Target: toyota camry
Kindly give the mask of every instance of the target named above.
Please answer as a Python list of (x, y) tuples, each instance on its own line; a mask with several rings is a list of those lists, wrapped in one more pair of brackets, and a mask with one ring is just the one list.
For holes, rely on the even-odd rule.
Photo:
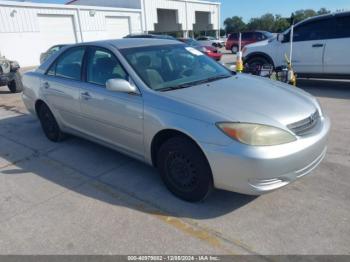
[(58, 143), (68, 134), (80, 136), (112, 148), (157, 168), (164, 183), (171, 192), (182, 199), (193, 202), (203, 200), (215, 188), (253, 195), (260, 195), (280, 188), (310, 173), (322, 160), (326, 153), (330, 122), (315, 98), (302, 90), (282, 83), (244, 74), (235, 74), (194, 48), (173, 40), (151, 39), (120, 39), (78, 44), (66, 46), (51, 56), (36, 70), (25, 74), (23, 80), (24, 84), (23, 101), (30, 112), (37, 116), (48, 139)]

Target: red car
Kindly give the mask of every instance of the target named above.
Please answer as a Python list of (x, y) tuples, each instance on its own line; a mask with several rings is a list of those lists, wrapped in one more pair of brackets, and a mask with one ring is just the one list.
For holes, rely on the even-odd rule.
[[(251, 32), (243, 32), (242, 35), (242, 48), (247, 45), (253, 43), (261, 41), (272, 38), (273, 34), (269, 32), (265, 31), (253, 31)], [(230, 50), (234, 54), (238, 52), (239, 46), (239, 34), (237, 33), (232, 33), (234, 34), (230, 34), (227, 40), (226, 45), (226, 50)]]
[(178, 38), (179, 41), (183, 42), (192, 47), (200, 51), (210, 57), (217, 61), (220, 61), (222, 56), (222, 52), (221, 54), (215, 47), (211, 46), (203, 46), (197, 41), (191, 38)]

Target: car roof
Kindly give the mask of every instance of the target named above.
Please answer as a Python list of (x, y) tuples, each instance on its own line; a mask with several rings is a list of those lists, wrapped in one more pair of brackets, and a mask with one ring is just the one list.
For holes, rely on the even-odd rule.
[(150, 38), (167, 39), (175, 39), (175, 38), (169, 35), (165, 35), (149, 34), (130, 34), (123, 38)]
[(170, 39), (166, 39), (146, 38), (126, 38), (122, 39), (102, 40), (100, 41), (88, 42), (80, 44), (81, 45), (95, 45), (104, 47), (113, 46), (118, 49), (134, 48), (139, 47), (157, 46), (161, 45), (165, 45), (182, 44), (182, 43), (175, 39), (174, 40)]
[(345, 11), (347, 12), (340, 12), (327, 14), (311, 17), (301, 21), (300, 22), (295, 25), (297, 25), (310, 22), (315, 21), (321, 20), (333, 17), (335, 17), (350, 16), (350, 11)]

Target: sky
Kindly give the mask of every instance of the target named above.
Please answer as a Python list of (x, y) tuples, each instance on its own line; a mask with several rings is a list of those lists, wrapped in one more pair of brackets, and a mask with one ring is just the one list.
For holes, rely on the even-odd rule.
[[(244, 21), (248, 22), (250, 18), (254, 17), (258, 17), (266, 13), (279, 14), (285, 17), (289, 17), (293, 11), (301, 9), (313, 9), (317, 10), (324, 7), (332, 11), (340, 9), (350, 10), (350, 0), (245, 0), (241, 1), (237, 0), (217, 0), (222, 3), (222, 23), (227, 17), (231, 17), (236, 15), (243, 17)], [(59, 3), (63, 3), (68, 0), (30, 0), (34, 2)], [(102, 0), (95, 0), (98, 1), (104, 1)]]

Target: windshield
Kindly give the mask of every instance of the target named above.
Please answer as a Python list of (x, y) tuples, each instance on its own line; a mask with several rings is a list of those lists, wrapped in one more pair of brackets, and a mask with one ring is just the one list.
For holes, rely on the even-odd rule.
[(159, 91), (166, 91), (180, 88), (184, 88), (201, 83), (209, 82), (232, 76), (232, 72), (205, 55), (201, 52), (189, 46), (181, 44), (176, 44), (174, 45), (167, 45), (131, 48), (120, 50), (123, 55), (141, 78), (151, 89)]
[(264, 33), (267, 39), (270, 39), (274, 37), (274, 34), (273, 34), (269, 32), (266, 32)]

